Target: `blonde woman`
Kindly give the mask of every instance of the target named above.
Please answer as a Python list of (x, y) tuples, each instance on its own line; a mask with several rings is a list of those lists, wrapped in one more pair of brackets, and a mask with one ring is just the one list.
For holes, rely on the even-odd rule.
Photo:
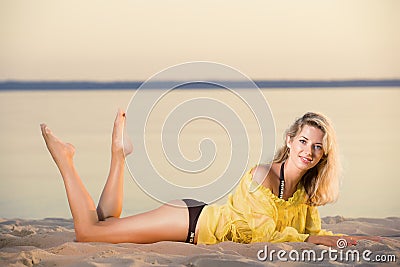
[(61, 173), (64, 183), (74, 223), (76, 238), (78, 242), (143, 243), (151, 243), (159, 241), (179, 241), (191, 243), (212, 244), (225, 241), (231, 241), (243, 243), (258, 242), (306, 242), (334, 246), (340, 237), (345, 238), (349, 244), (356, 244), (357, 240), (364, 238), (377, 240), (377, 237), (336, 236), (329, 232), (321, 229), (321, 222), (317, 207), (335, 201), (338, 194), (338, 182), (340, 171), (335, 133), (329, 121), (324, 115), (316, 113), (308, 113), (296, 120), (286, 133), (284, 144), (278, 151), (273, 162), (268, 165), (258, 165), (247, 172), (242, 178), (234, 193), (230, 195), (225, 205), (207, 205), (200, 201), (189, 199), (171, 201), (154, 210), (120, 219), (122, 209), (124, 158), (134, 150), (129, 140), (122, 140), (125, 126), (125, 113), (119, 109), (115, 120), (112, 137), (111, 160), (110, 172), (97, 207), (84, 186), (74, 166), (73, 159), (75, 149), (71, 144), (65, 143), (58, 139), (45, 124), (41, 124), (41, 130), (48, 149)]

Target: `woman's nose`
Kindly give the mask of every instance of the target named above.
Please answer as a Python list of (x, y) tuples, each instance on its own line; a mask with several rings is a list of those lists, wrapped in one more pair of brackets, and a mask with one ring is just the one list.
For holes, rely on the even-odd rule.
[(308, 155), (312, 155), (312, 148), (308, 146), (306, 146), (306, 148), (304, 150), (307, 156)]

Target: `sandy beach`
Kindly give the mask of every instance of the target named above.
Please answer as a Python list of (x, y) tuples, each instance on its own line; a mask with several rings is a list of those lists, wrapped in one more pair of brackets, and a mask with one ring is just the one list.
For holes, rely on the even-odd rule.
[[(324, 250), (329, 251), (328, 247), (306, 243), (283, 243), (277, 244), (265, 243), (241, 244), (230, 242), (225, 242), (214, 245), (194, 245), (176, 242), (160, 242), (152, 244), (117, 244), (95, 243), (82, 243), (74, 242), (73, 220), (50, 218), (39, 220), (30, 220), (18, 219), (14, 220), (0, 219), (0, 262), (2, 266), (117, 266), (237, 266), (313, 266), (317, 263), (326, 266), (341, 266), (345, 264), (368, 266), (398, 266), (400, 255), (400, 217), (391, 217), (383, 219), (369, 219), (365, 218), (349, 219), (338, 216), (323, 218), (323, 228), (346, 234), (363, 235), (378, 235), (383, 237), (382, 242), (364, 240), (353, 246), (341, 249), (336, 248), (331, 257), (327, 254), (322, 254)], [(259, 253), (260, 250), (265, 251), (267, 246), (268, 252), (281, 250), (286, 251), (286, 261), (282, 261), (277, 258), (277, 254), (272, 254), (272, 258), (265, 256), (264, 252)], [(305, 250), (315, 251), (315, 259), (308, 260), (308, 254), (304, 254), (306, 260), (301, 259), (301, 253)], [(352, 254), (345, 254), (349, 250), (358, 251), (359, 259)], [(299, 259), (294, 252), (289, 258), (289, 254), (292, 250), (299, 252)], [(347, 262), (344, 255), (349, 255)], [(384, 264), (376, 259), (384, 260)]]

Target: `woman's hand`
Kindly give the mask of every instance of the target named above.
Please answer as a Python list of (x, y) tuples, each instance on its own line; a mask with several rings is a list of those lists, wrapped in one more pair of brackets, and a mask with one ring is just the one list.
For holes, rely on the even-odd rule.
[(337, 247), (338, 245), (338, 241), (342, 239), (346, 240), (348, 246), (357, 244), (357, 240), (349, 236), (326, 236), (310, 235), (306, 240), (306, 242), (308, 242), (319, 245), (323, 245), (331, 247)]
[(338, 243), (339, 240), (345, 240), (346, 242), (347, 246), (356, 245), (358, 240), (362, 240), (363, 239), (375, 241), (380, 242), (381, 238), (377, 236), (323, 236), (311, 235), (304, 241), (309, 242), (315, 244), (328, 246), (333, 247), (337, 247), (342, 245), (340, 244), (346, 243), (344, 242), (340, 242)]

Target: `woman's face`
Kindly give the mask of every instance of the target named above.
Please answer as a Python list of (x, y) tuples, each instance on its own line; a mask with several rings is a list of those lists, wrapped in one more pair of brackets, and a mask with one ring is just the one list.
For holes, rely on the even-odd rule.
[(287, 144), (290, 149), (289, 158), (294, 164), (298, 168), (301, 170), (306, 171), (316, 166), (324, 154), (323, 147), (323, 141), (324, 133), (319, 129), (315, 127), (307, 125), (304, 125), (301, 131), (293, 139), (287, 138)]

